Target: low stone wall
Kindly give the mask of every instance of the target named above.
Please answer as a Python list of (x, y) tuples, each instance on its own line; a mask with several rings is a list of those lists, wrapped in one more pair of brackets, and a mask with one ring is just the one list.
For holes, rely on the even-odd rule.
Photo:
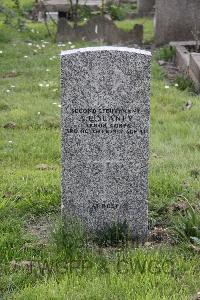
[(200, 92), (200, 53), (194, 52), (189, 52), (187, 48), (189, 46), (193, 46), (193, 48), (196, 44), (196, 42), (194, 41), (184, 41), (180, 42), (171, 42), (170, 44), (171, 46), (176, 48), (176, 53), (175, 62), (180, 71), (186, 76), (191, 78), (193, 81), (197, 92)]
[(155, 27), (155, 41), (158, 46), (169, 43), (171, 41), (180, 41), (184, 40), (184, 41), (196, 39), (194, 37), (195, 31), (200, 30), (200, 0), (156, 0), (156, 4), (155, 8), (156, 8), (155, 14), (156, 18)]
[(141, 44), (143, 41), (143, 25), (136, 25), (130, 32), (126, 32), (116, 27), (114, 22), (102, 16), (96, 16), (90, 19), (85, 25), (81, 26), (77, 26), (76, 28), (72, 28), (67, 22), (66, 18), (60, 16), (58, 23), (57, 42), (62, 42), (71, 41), (73, 42), (82, 40), (83, 41), (100, 41), (105, 43), (108, 45), (116, 45), (114, 44), (128, 45)]

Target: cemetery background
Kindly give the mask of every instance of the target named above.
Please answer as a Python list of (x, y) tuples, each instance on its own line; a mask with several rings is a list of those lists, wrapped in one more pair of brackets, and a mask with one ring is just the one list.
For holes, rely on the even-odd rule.
[[(199, 163), (200, 159), (199, 96), (194, 94), (189, 82), (180, 77), (170, 82), (157, 62), (171, 57), (170, 49), (162, 49), (155, 52), (152, 68), (151, 124), (151, 146), (149, 184), (149, 225), (152, 232), (149, 241), (143, 246), (135, 246), (119, 244), (98, 246), (98, 243), (85, 246), (83, 233), (72, 227), (67, 233), (59, 222), (60, 206), (60, 105), (59, 85), (60, 61), (59, 54), (61, 50), (88, 46), (88, 43), (78, 43), (54, 44), (48, 36), (44, 24), (34, 23), (28, 22), (29, 31), (20, 31), (0, 22), (0, 130), (1, 134), (0, 145), (1, 180), (0, 185), (0, 292), (1, 297), (19, 299), (132, 299), (187, 299), (199, 291), (199, 211), (199, 180), (200, 176)], [(140, 19), (145, 25), (145, 39), (149, 40), (153, 36), (151, 19)], [(122, 27), (130, 28), (136, 21), (125, 20), (117, 23)], [(30, 6), (30, 2), (23, 2), (26, 7)], [(183, 91), (178, 88), (190, 87)], [(194, 235), (195, 241), (189, 238)]]

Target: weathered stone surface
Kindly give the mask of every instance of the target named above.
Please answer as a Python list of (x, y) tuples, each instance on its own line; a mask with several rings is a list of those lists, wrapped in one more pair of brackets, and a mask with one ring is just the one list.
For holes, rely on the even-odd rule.
[(150, 15), (153, 11), (155, 3), (155, 0), (137, 0), (138, 10), (139, 15), (141, 16)]
[[(94, 16), (84, 25), (73, 28), (67, 23), (67, 19), (62, 16), (58, 22), (57, 42), (61, 42), (72, 41), (72, 42), (84, 40), (85, 41), (97, 41), (104, 42), (109, 45), (124, 44), (128, 45), (141, 44), (143, 40), (143, 25), (136, 24), (132, 30), (128, 32), (126, 32), (116, 27), (113, 21), (103, 16)], [(60, 15), (61, 17), (61, 12)]]
[(171, 41), (186, 41), (195, 39), (194, 35), (197, 34), (200, 29), (200, 0), (156, 0), (156, 11), (155, 13), (156, 17), (155, 36), (156, 44), (159, 45), (165, 44)]
[(98, 47), (73, 50), (62, 52), (61, 60), (62, 110), (62, 208), (63, 215), (71, 215), (80, 219), (90, 232), (106, 228), (115, 224), (126, 224), (130, 226), (130, 233), (133, 238), (145, 238), (147, 234), (147, 191), (148, 153), (149, 119), (150, 107), (149, 103), (150, 85), (150, 66), (151, 54), (145, 51), (128, 48), (112, 47)]

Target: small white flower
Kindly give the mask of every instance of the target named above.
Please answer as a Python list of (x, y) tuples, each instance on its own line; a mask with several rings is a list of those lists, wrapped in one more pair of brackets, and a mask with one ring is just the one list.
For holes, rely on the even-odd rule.
[(45, 48), (45, 45), (43, 43), (42, 48)]
[(15, 85), (11, 85), (12, 88), (15, 88)]
[(27, 54), (26, 56), (25, 54), (24, 58), (28, 58)]
[(165, 85), (165, 89), (169, 89), (169, 85)]
[(59, 90), (56, 88), (52, 90), (54, 91), (52, 92), (55, 92)]
[(46, 84), (46, 87), (49, 87), (49, 84)]
[(5, 91), (8, 93), (10, 93), (10, 90), (8, 89)]
[(55, 56), (51, 57), (54, 59), (57, 57)]
[(60, 108), (61, 106), (59, 103), (58, 107)]
[(71, 49), (75, 48), (75, 45), (71, 45), (70, 47)]
[(84, 18), (84, 21), (87, 21), (87, 18)]
[(39, 115), (42, 113), (38, 112), (36, 113)]
[(10, 140), (9, 142), (8, 140), (8, 143), (12, 143), (14, 142)]
[(50, 56), (49, 60), (53, 60), (52, 56), (51, 58)]
[(41, 87), (45, 86), (41, 83), (38, 85)]
[(50, 69), (46, 69), (46, 72), (50, 72)]
[(174, 86), (177, 87), (179, 86), (177, 82)]
[(70, 45), (73, 43), (70, 41), (67, 43)]
[(28, 46), (32, 46), (32, 43), (28, 43)]
[(58, 104), (54, 102), (54, 103), (51, 104), (56, 105)]
[(30, 29), (32, 30), (30, 31), (34, 33), (36, 31), (34, 29)]
[(36, 53), (38, 52), (36, 49), (32, 50)]
[(0, 50), (0, 54), (4, 53), (2, 52), (4, 51)]

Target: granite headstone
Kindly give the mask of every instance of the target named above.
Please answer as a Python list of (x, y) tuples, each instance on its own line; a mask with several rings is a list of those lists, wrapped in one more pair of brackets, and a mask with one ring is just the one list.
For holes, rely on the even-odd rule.
[(148, 185), (149, 127), (150, 103), (150, 70), (151, 54), (147, 51), (121, 47), (98, 47), (65, 51), (61, 53), (62, 119), (61, 123), (62, 131), (62, 212), (64, 217), (68, 215), (80, 219), (88, 231), (93, 232), (111, 227), (115, 224), (127, 224), (130, 234), (133, 239), (145, 238), (148, 231), (147, 203)]

